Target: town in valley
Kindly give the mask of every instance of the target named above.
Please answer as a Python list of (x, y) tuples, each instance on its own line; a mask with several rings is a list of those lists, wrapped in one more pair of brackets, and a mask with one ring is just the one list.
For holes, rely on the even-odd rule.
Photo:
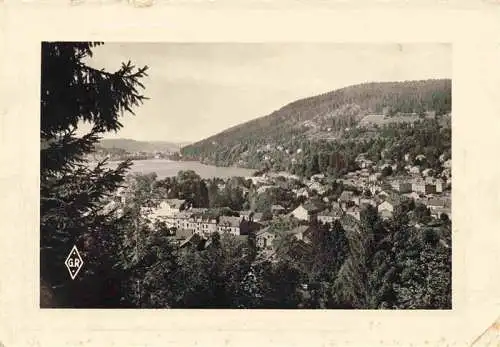
[[(212, 209), (209, 205), (193, 207), (192, 199), (168, 198), (169, 190), (165, 190), (162, 198), (161, 180), (156, 183), (158, 198), (152, 198), (146, 206), (141, 206), (141, 213), (153, 224), (163, 225), (165, 229), (180, 248), (209, 240), (211, 235), (215, 232), (232, 235), (243, 241), (251, 233), (255, 234), (257, 247), (261, 256), (271, 260), (275, 257), (280, 238), (292, 236), (306, 244), (310, 241), (308, 235), (317, 223), (330, 224), (336, 221), (359, 229), (362, 211), (369, 206), (374, 209), (382, 220), (390, 220), (394, 215), (396, 209), (406, 205), (413, 213), (416, 209), (420, 214), (412, 213), (411, 225), (417, 228), (438, 227), (451, 222), (451, 159), (443, 153), (438, 157), (442, 168), (437, 176), (434, 170), (418, 163), (425, 162), (425, 154), (418, 154), (414, 158), (405, 153), (404, 162), (397, 163), (387, 160), (376, 163), (361, 154), (355, 160), (357, 169), (335, 179), (323, 174), (315, 174), (306, 179), (284, 172), (265, 172), (252, 176), (207, 182), (216, 186), (217, 194), (223, 194), (228, 189), (233, 189), (240, 193), (241, 206), (250, 207), (252, 200), (269, 198), (268, 203), (260, 208), (234, 211), (228, 206), (218, 206)], [(106, 209), (115, 209), (119, 215), (130, 198), (134, 198), (133, 191), (123, 188), (118, 191), (116, 196), (107, 204)], [(272, 229), (273, 221), (293, 220), (298, 226), (285, 230)], [(289, 197), (284, 207), (279, 199), (280, 194)], [(130, 175), (129, 179), (132, 183), (136, 178)]]
[[(141, 44), (46, 42), (42, 44), (40, 199), (40, 307), (76, 308), (355, 309), (452, 309), (452, 130), (450, 46), (441, 44), (391, 45), (291, 44)], [(126, 62), (129, 56), (137, 57), (138, 63)], [(311, 69), (302, 68), (306, 57)]]

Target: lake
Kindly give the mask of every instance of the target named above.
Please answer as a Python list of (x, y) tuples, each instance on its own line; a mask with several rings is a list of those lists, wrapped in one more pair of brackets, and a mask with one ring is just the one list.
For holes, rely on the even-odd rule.
[[(167, 177), (176, 176), (179, 171), (184, 170), (194, 170), (201, 178), (214, 178), (212, 177), (228, 178), (236, 176), (246, 177), (251, 176), (256, 170), (233, 167), (218, 167), (210, 165), (206, 165), (199, 162), (191, 161), (175, 161), (159, 159), (152, 159), (148, 160), (141, 160), (133, 161), (133, 164), (130, 170), (131, 173), (139, 173), (146, 174), (154, 172), (156, 173), (159, 179)], [(110, 167), (115, 167), (118, 162), (109, 161)]]

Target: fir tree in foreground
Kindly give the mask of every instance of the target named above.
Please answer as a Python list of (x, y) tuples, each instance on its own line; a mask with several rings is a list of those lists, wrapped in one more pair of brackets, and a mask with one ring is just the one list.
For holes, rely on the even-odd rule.
[[(41, 302), (41, 307), (106, 307), (119, 305), (120, 273), (113, 268), (119, 255), (114, 252), (118, 243), (116, 229), (120, 227), (121, 221), (115, 218), (112, 212), (101, 213), (106, 198), (120, 186), (131, 162), (123, 162), (115, 169), (107, 169), (104, 161), (91, 168), (85, 160), (85, 155), (91, 152), (104, 133), (118, 130), (123, 126), (118, 119), (126, 112), (133, 113), (132, 109), (147, 99), (138, 91), (144, 87), (140, 80), (146, 76), (147, 67), (137, 68), (129, 62), (123, 64), (116, 72), (109, 72), (91, 67), (85, 61), (92, 56), (92, 49), (100, 43), (47, 42), (41, 45), (41, 87), (40, 214), (40, 271), (42, 290), (52, 292), (50, 302)], [(63, 262), (74, 244), (78, 246), (85, 263), (78, 277), (72, 282)], [(90, 124), (91, 130), (83, 136), (77, 136), (76, 130), (80, 123)]]

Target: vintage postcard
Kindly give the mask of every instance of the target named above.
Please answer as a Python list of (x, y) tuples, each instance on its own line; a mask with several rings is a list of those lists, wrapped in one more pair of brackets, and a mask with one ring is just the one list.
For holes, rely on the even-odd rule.
[(451, 44), (144, 43), (42, 42), (41, 47), (40, 268), (40, 307), (101, 308), (339, 309), (452, 309), (452, 229), (451, 130), (452, 108)]
[[(494, 235), (496, 210), (499, 206), (495, 154), (500, 73), (500, 44), (490, 32), (497, 23), (484, 11), (454, 11), (422, 12), (379, 13), (379, 26), (369, 23), (369, 14), (327, 10), (293, 11), (282, 19), (277, 11), (224, 8), (195, 11), (183, 6), (144, 10), (142, 19), (133, 18), (139, 9), (114, 4), (105, 13), (74, 6), (66, 17), (62, 9), (44, 10), (51, 27), (18, 26), (12, 13), (39, 21), (36, 10), (24, 8), (7, 13), (6, 56), (1, 60), (5, 85), (2, 146), (11, 165), (2, 170), (6, 232), (18, 232), (4, 241), (1, 268), (5, 324), (0, 340), (5, 345), (191, 345), (204, 343), (290, 345), (476, 345), (492, 338), (497, 325), (491, 325), (500, 314), (495, 273), (499, 237)], [(123, 12), (123, 24), (106, 24), (105, 14)], [(78, 27), (66, 27), (78, 14), (95, 19)], [(461, 31), (464, 20), (478, 22), (476, 30)], [(418, 18), (422, 26), (419, 33), (412, 29)], [(227, 28), (237, 21), (257, 27), (239, 26)], [(162, 24), (160, 12), (173, 20)]]

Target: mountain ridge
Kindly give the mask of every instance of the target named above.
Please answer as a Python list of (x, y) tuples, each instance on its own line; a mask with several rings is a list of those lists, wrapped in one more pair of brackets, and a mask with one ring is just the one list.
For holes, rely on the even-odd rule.
[(451, 113), (451, 79), (429, 79), (423, 80), (388, 82), (370, 82), (353, 85), (293, 101), (266, 115), (231, 127), (211, 136), (181, 148), (181, 152), (184, 158), (222, 164), (244, 162), (244, 156), (249, 152), (262, 150), (262, 146), (270, 145), (274, 146), (294, 147), (293, 142), (305, 139), (335, 139), (342, 135), (345, 130), (352, 127), (367, 126), (360, 121), (367, 115), (374, 114), (380, 117), (372, 117), (381, 126), (393, 122), (412, 122), (418, 117), (432, 112), (438, 116)]
[(119, 148), (131, 153), (134, 152), (179, 152), (182, 147), (190, 143), (186, 142), (181, 142), (181, 143), (166, 141), (142, 141), (126, 138), (119, 138), (115, 139), (100, 139), (99, 146), (105, 149)]

